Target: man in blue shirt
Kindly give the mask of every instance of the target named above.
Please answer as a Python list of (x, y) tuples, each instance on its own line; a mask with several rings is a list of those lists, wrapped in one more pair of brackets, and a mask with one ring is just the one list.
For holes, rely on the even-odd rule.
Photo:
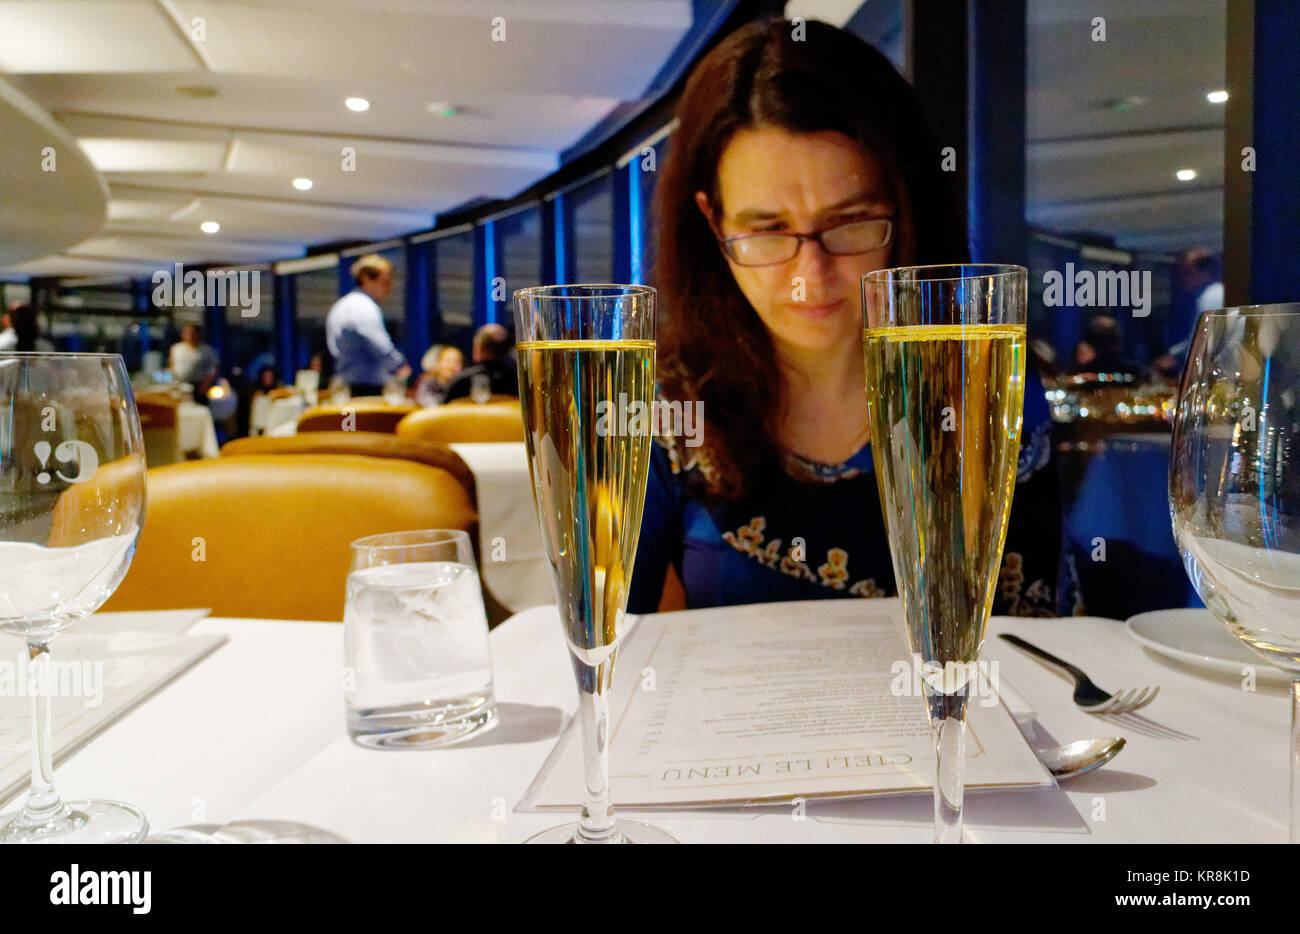
[(393, 285), (393, 269), (389, 262), (377, 254), (369, 254), (358, 259), (349, 270), (357, 286), (332, 306), (326, 318), (326, 344), (335, 361), (335, 371), (349, 386), (353, 396), (381, 395), (385, 383), (392, 379), (405, 380), (411, 372), (401, 352), (396, 349), (385, 327), (380, 304), (390, 296)]

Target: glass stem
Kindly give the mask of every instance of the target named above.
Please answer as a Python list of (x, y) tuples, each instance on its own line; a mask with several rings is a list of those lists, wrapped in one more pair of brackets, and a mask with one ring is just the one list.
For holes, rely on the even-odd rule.
[(584, 803), (574, 843), (619, 843), (622, 839), (614, 815), (609, 786), (609, 704), (613, 659), (609, 658), (592, 667), (574, 659), (574, 666), (578, 669), (579, 697), (578, 715), (582, 734), (585, 788)]
[(934, 789), (935, 843), (961, 843), (963, 831), (963, 779), (965, 755), (966, 724), (964, 718), (951, 716), (936, 721), (932, 727), (936, 753), (936, 768)]
[(31, 697), (32, 723), (32, 774), (30, 791), (21, 814), (15, 823), (23, 826), (34, 827), (53, 823), (66, 817), (70, 812), (55, 789), (53, 781), (51, 697), (53, 682), (49, 681), (53, 676), (49, 655), (50, 643), (46, 641), (28, 643), (30, 664), (28, 686)]
[(1292, 844), (1300, 843), (1300, 680), (1293, 680), (1290, 685), (1292, 722), (1291, 727), (1291, 763), (1290, 786), (1290, 834), (1289, 839)]

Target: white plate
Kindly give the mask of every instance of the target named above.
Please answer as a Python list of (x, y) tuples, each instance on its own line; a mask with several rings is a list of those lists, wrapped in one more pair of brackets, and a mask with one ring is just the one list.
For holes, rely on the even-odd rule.
[(1160, 654), (1195, 666), (1241, 676), (1244, 666), (1254, 666), (1258, 678), (1289, 680), (1289, 675), (1271, 664), (1229, 633), (1225, 625), (1207, 609), (1172, 609), (1138, 614), (1127, 621), (1127, 630), (1136, 641)]

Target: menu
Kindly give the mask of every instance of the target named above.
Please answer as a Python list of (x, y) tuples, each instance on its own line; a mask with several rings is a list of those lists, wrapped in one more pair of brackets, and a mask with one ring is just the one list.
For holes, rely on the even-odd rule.
[[(809, 601), (742, 606), (651, 615), (639, 619), (618, 656), (611, 709), (611, 787), (616, 807), (641, 808), (765, 804), (803, 799), (930, 791), (935, 757), (918, 672), (906, 643), (900, 600)], [(980, 670), (968, 712), (966, 788), (1008, 788), (1052, 785), (1052, 780), (995, 694), (996, 671)], [(571, 721), (519, 807), (523, 810), (578, 807), (583, 785), (578, 723)]]
[[(56, 766), (76, 749), (227, 640), (225, 635), (185, 635), (192, 624), (208, 615), (207, 609), (148, 612), (96, 613), (53, 640), (50, 661), (54, 663), (45, 693), (51, 694), (53, 756)], [(21, 639), (0, 633), (0, 805), (29, 786), (31, 763), (31, 691), (41, 689)]]

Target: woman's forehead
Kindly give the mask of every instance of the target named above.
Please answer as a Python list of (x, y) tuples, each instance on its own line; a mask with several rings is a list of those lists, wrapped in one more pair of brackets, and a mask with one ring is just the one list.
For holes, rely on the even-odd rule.
[(857, 142), (838, 132), (796, 133), (778, 129), (764, 128), (740, 131), (731, 138), (720, 159), (717, 174), (722, 206), (729, 218), (806, 211), (812, 213), (858, 206), (865, 202), (891, 207), (890, 188), (878, 160)]

